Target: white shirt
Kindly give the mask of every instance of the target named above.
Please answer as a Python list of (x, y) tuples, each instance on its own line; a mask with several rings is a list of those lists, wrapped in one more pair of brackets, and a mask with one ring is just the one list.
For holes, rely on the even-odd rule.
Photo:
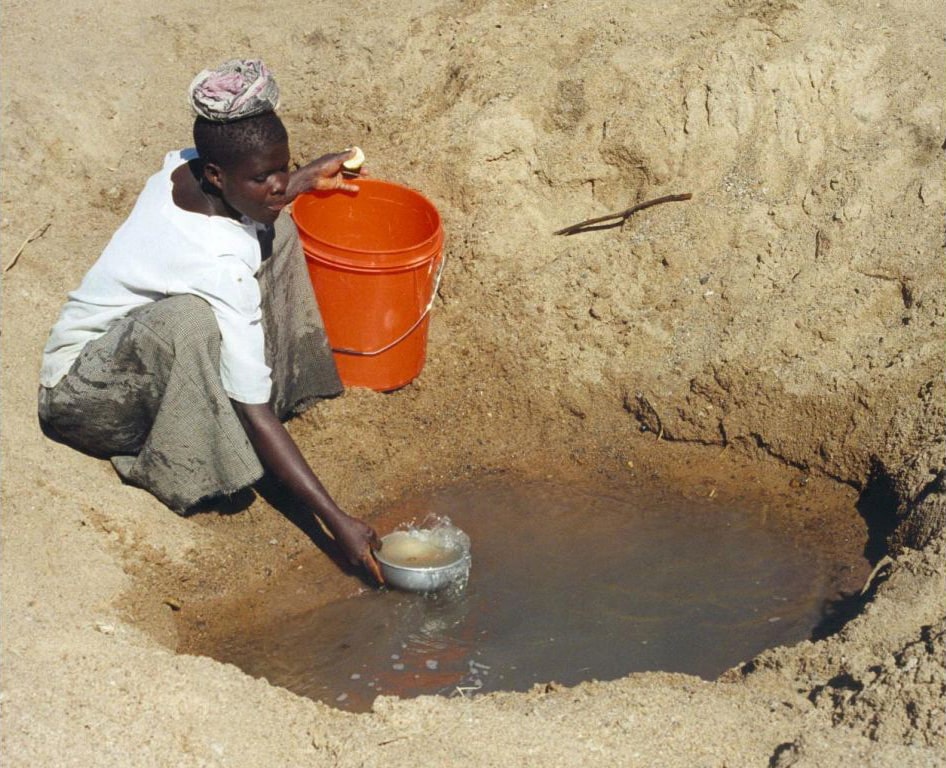
[(221, 333), (220, 373), (225, 390), (233, 400), (246, 403), (263, 403), (269, 400), (272, 383), (265, 361), (260, 290), (255, 276), (262, 262), (257, 232), (262, 226), (246, 218), (239, 222), (226, 217), (204, 215), (183, 210), (173, 202), (171, 172), (197, 155), (194, 150), (168, 152), (162, 169), (148, 180), (130, 215), (116, 233), (80, 285), (70, 296), (45, 346), (40, 383), (51, 388), (62, 379), (87, 343), (105, 334), (113, 324), (135, 308), (166, 297), (191, 293), (207, 301), (215, 314)]

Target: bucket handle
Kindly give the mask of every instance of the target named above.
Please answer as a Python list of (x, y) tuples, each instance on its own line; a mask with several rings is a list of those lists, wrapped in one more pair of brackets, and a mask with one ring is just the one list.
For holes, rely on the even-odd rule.
[(376, 350), (366, 351), (340, 347), (331, 347), (334, 353), (358, 356), (376, 356), (389, 350), (405, 339), (420, 325), (427, 316), (432, 308), (437, 295), (446, 261), (446, 255), (442, 254), (428, 303), (416, 321), (403, 333), (391, 342)]

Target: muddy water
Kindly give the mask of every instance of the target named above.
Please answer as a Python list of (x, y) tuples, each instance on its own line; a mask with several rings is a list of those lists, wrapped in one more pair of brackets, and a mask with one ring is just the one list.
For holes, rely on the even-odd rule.
[(766, 648), (809, 638), (838, 592), (837, 574), (865, 565), (837, 562), (837, 552), (821, 552), (803, 537), (787, 535), (774, 516), (750, 504), (724, 505), (711, 498), (686, 498), (668, 492), (614, 491), (545, 482), (520, 484), (500, 480), (450, 489), (404, 501), (389, 512), (388, 519), (420, 520), (429, 513), (445, 515), (471, 536), (473, 562), (469, 582), (462, 594), (414, 595), (392, 591), (368, 592), (307, 611), (274, 612), (257, 626), (241, 626), (200, 651), (296, 692), (348, 710), (366, 711), (379, 693), (409, 697), (422, 694), (466, 695), (495, 690), (526, 690), (538, 683), (613, 679), (635, 671), (659, 670), (690, 673), (709, 679)]

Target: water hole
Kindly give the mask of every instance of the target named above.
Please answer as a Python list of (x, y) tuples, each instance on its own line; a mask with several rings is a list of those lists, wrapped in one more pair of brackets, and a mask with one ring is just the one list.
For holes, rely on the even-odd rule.
[(732, 503), (662, 491), (620, 489), (603, 492), (599, 486), (496, 479), (446, 489), (402, 501), (385, 519), (419, 520), (430, 514), (448, 517), (472, 539), (472, 569), (465, 591), (425, 595), (373, 590), (300, 612), (297, 589), (272, 600), (267, 618), (251, 626), (239, 621), (198, 650), (292, 691), (352, 711), (368, 711), (376, 695), (473, 695), (494, 690), (523, 691), (550, 680), (568, 686), (586, 680), (613, 680), (632, 672), (657, 670), (687, 673), (710, 679), (767, 648), (809, 639), (839, 596), (844, 573), (861, 579), (867, 564), (859, 555), (864, 542), (851, 541), (844, 554), (813, 546), (821, 536), (787, 533), (778, 516), (746, 499)]

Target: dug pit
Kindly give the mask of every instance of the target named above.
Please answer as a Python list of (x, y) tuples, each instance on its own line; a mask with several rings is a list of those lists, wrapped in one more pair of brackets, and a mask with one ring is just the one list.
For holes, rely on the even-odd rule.
[[(5, 765), (476, 765), (940, 765), (944, 759), (945, 423), (944, 99), (945, 80), (942, 3), (805, 3), (728, 0), (722, 3), (438, 2), (408, 4), (288, 2), (261, 24), (258, 4), (212, 4), (119, 2), (102, 15), (85, 4), (38, 1), (4, 6), (3, 277), (2, 751)], [(191, 141), (183, 90), (198, 69), (253, 49), (277, 75), (295, 164), (358, 142), (370, 157), (372, 175), (423, 190), (443, 213), (448, 266), (432, 313), (428, 362), (418, 382), (390, 397), (352, 391), (289, 424), (303, 451), (343, 509), (372, 520), (401, 495), (424, 494), (502, 469), (509, 479), (572, 481), (600, 486), (671, 487), (728, 509), (726, 458), (746, 457), (733, 498), (751, 489), (758, 504), (782, 496), (797, 513), (782, 523), (789, 540), (833, 545), (840, 533), (823, 511), (818, 476), (838, 478), (851, 516), (856, 492), (874, 504), (873, 559), (887, 553), (863, 611), (827, 640), (765, 651), (748, 674), (725, 675), (721, 683), (653, 673), (549, 692), (375, 702), (375, 713), (354, 717), (251, 679), (233, 667), (171, 652), (195, 634), (222, 630), (231, 615), (257, 625), (274, 601), (298, 614), (358, 595), (368, 585), (343, 574), (271, 506), (257, 502), (244, 512), (177, 519), (147, 494), (119, 484), (109, 466), (45, 440), (35, 424), (36, 376), (48, 329), (166, 151)], [(620, 229), (555, 238), (553, 230), (657, 196), (685, 191), (693, 200), (643, 211)], [(681, 442), (708, 445), (704, 467), (688, 465)], [(80, 82), (95, 82), (92, 90), (63, 88), (62, 61)], [(474, 541), (474, 578), (482, 578), (482, 547)], [(773, 492), (763, 477), (781, 464)]]
[(206, 601), (181, 613), (181, 652), (211, 656), (294, 692), (351, 711), (369, 711), (377, 695), (412, 697), (419, 695), (468, 696), (499, 690), (523, 691), (553, 681), (571, 686), (585, 680), (613, 680), (632, 672), (656, 670), (688, 673), (710, 679), (769, 648), (831, 633), (870, 569), (863, 553), (868, 534), (849, 487), (771, 468), (760, 477), (759, 468), (720, 473), (687, 487), (594, 480), (564, 482), (552, 474), (527, 480), (503, 472), (408, 495), (390, 505), (373, 521), (382, 533), (412, 521), (447, 517), (471, 536), (474, 563), (467, 588), (426, 595), (364, 588), (326, 603), (326, 590), (312, 589), (313, 551), (280, 578), (219, 601)]

